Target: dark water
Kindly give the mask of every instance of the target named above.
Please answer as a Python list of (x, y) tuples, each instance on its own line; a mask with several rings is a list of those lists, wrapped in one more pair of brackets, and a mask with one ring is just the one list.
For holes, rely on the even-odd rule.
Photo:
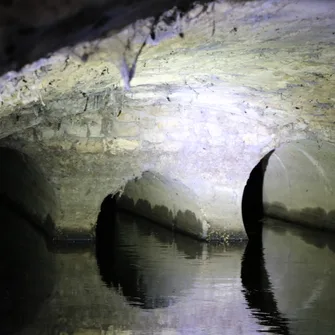
[(264, 228), (262, 241), (247, 244), (211, 245), (198, 242), (184, 236), (176, 235), (145, 220), (121, 213), (115, 216), (107, 214), (100, 215), (97, 230), (97, 244), (74, 245), (70, 248), (61, 248), (48, 252), (45, 245), (30, 228), (7, 213), (6, 220), (13, 222), (2, 235), (1, 264), (1, 319), (0, 334), (58, 334), (106, 334), (288, 334), (335, 334), (335, 249), (334, 236), (297, 228), (293, 229), (275, 221), (268, 222)]

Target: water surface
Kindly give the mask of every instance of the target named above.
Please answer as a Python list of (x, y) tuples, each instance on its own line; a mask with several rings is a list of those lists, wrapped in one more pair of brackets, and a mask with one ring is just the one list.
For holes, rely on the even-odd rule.
[[(264, 227), (263, 240), (259, 242), (224, 245), (205, 244), (161, 228), (143, 219), (123, 213), (113, 216), (102, 216), (97, 231), (97, 244), (75, 244), (70, 248), (60, 248), (48, 252), (39, 246), (29, 260), (23, 256), (24, 263), (35, 264), (37, 259), (39, 266), (22, 267), (22, 263), (18, 256), (11, 258), (11, 250), (7, 248), (5, 255), (3, 250), (2, 274), (10, 271), (20, 278), (31, 278), (35, 280), (25, 280), (24, 291), (19, 280), (9, 287), (4, 276), (1, 283), (6, 300), (2, 300), (2, 310), (17, 316), (6, 322), (6, 334), (15, 333), (24, 335), (97, 334), (293, 334), (334, 334), (335, 320), (335, 284), (335, 245), (333, 236), (313, 231), (288, 227), (277, 221), (271, 221)], [(34, 306), (34, 316), (30, 315), (19, 330), (14, 326), (19, 318), (24, 318)], [(28, 235), (20, 241), (20, 249), (34, 240)], [(43, 293), (37, 303), (30, 294), (37, 291)], [(18, 244), (11, 247), (18, 251)], [(6, 308), (10, 300), (13, 306)], [(25, 306), (17, 310), (14, 306)], [(43, 260), (44, 268), (40, 267)]]

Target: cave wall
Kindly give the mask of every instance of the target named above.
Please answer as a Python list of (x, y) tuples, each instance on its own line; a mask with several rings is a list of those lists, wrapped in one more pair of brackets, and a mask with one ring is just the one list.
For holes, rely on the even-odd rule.
[[(36, 162), (24, 153), (4, 147), (0, 147), (0, 201), (3, 206), (15, 213), (24, 221), (30, 223), (47, 237), (52, 237), (55, 233), (55, 223), (58, 218), (59, 211), (57, 198), (54, 190), (48, 179)], [(5, 223), (5, 218), (1, 223)]]
[[(194, 207), (200, 207), (213, 232), (220, 231), (244, 237), (243, 224), (240, 218), (240, 200), (243, 190), (243, 184), (248, 173), (248, 166), (243, 165), (243, 156), (248, 147), (241, 142), (234, 147), (229, 144), (243, 129), (236, 119), (236, 130), (230, 134), (233, 120), (225, 126), (226, 119), (222, 119), (222, 129), (216, 123), (217, 112), (209, 114), (213, 118), (208, 123), (206, 114), (190, 110), (186, 108), (162, 116), (160, 108), (141, 108), (136, 114), (136, 109), (131, 108), (118, 116), (104, 118), (97, 113), (96, 118), (97, 124), (91, 121), (95, 114), (87, 115), (87, 121), (70, 123), (64, 120), (59, 129), (43, 125), (29, 129), (20, 135), (4, 139), (2, 144), (14, 147), (26, 153), (39, 163), (54, 185), (60, 204), (60, 214), (57, 223), (58, 227), (89, 230), (94, 226), (101, 202), (109, 193), (114, 193), (125, 186), (128, 181), (141, 176), (144, 171), (155, 171), (166, 178), (179, 181), (194, 194)], [(233, 168), (237, 162), (241, 167)]]
[[(279, 3), (261, 1), (217, 3), (214, 9), (200, 15), (204, 8), (198, 6), (181, 19), (168, 24), (160, 21), (154, 36), (150, 32), (152, 19), (140, 20), (122, 30), (113, 31), (92, 42), (85, 42), (61, 49), (16, 72), (9, 72), (0, 78), (0, 131), (1, 145), (16, 148), (37, 162), (53, 186), (59, 203), (59, 213), (56, 226), (90, 230), (94, 226), (100, 205), (105, 196), (121, 189), (131, 180), (148, 170), (154, 171), (165, 177), (178, 180), (191, 190), (211, 230), (244, 234), (241, 212), (241, 201), (244, 187), (252, 169), (265, 154), (284, 143), (305, 139), (320, 140), (335, 144), (333, 94), (335, 87), (333, 78), (334, 32), (335, 7), (331, 2), (283, 1)], [(129, 68), (136, 63), (135, 76), (130, 80)], [(57, 21), (60, 33), (63, 21)]]

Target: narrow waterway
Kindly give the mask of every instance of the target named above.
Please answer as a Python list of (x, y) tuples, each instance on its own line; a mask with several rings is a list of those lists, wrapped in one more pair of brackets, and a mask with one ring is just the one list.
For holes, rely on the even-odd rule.
[(159, 227), (143, 219), (120, 212), (112, 218), (108, 215), (99, 218), (96, 243), (73, 243), (69, 245), (50, 249), (27, 224), (11, 217), (13, 213), (7, 212), (5, 219), (14, 224), (4, 225), (1, 244), (1, 319), (0, 334), (42, 335), (161, 334), (197, 334), (201, 335), (242, 334), (334, 334), (335, 322), (335, 245), (334, 236), (297, 227), (292, 228), (278, 221), (268, 220), (264, 227), (262, 242), (219, 245), (202, 243)]

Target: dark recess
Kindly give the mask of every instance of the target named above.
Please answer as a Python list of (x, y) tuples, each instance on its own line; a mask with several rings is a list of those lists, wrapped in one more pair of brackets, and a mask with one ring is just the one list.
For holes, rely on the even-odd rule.
[[(146, 219), (122, 210), (118, 209), (117, 204), (118, 195), (112, 196), (110, 195), (105, 198), (101, 206), (101, 210), (98, 216), (96, 228), (96, 256), (101, 278), (107, 287), (116, 289), (126, 298), (129, 304), (144, 309), (166, 308), (175, 302), (171, 292), (168, 293), (160, 284), (160, 281), (168, 283), (171, 277), (178, 276), (178, 273), (171, 272), (164, 274), (155, 271), (147, 273), (143, 270), (142, 263), (150, 264), (150, 258), (146, 261), (143, 254), (137, 252), (146, 248), (142, 243), (150, 236), (154, 236), (155, 240), (162, 245), (170, 245), (174, 244), (179, 252), (185, 256), (185, 259), (196, 259), (201, 253), (203, 247), (201, 242), (189, 237), (174, 232), (158, 225)], [(181, 295), (181, 291), (185, 286), (190, 285), (187, 278), (174, 286), (173, 296)], [(128, 236), (135, 225), (136, 237), (134, 240), (134, 235)], [(157, 262), (161, 259), (161, 255), (157, 254)]]
[(0, 202), (0, 219), (1, 223), (0, 248), (0, 334), (7, 335), (16, 334), (30, 324), (34, 322), (45, 301), (51, 296), (55, 282), (55, 265), (53, 255), (49, 252), (45, 237), (28, 222), (14, 208), (10, 208)]
[(97, 262), (100, 272), (101, 278), (107, 287), (119, 290), (131, 305), (146, 309), (163, 308), (169, 306), (169, 301), (165, 301), (163, 297), (154, 297), (154, 299), (146, 294), (146, 288), (141, 274), (137, 266), (138, 262), (137, 255), (128, 253), (128, 247), (123, 245), (121, 236), (122, 234), (122, 229), (117, 221), (117, 217), (118, 211), (116, 201), (118, 196), (107, 196), (102, 203), (96, 227), (96, 256)]
[(268, 161), (274, 150), (272, 150), (257, 164), (251, 172), (250, 176), (244, 189), (242, 200), (242, 213), (243, 221), (246, 232), (249, 239), (259, 239), (262, 234), (262, 220), (264, 216), (263, 193), (264, 175)]

